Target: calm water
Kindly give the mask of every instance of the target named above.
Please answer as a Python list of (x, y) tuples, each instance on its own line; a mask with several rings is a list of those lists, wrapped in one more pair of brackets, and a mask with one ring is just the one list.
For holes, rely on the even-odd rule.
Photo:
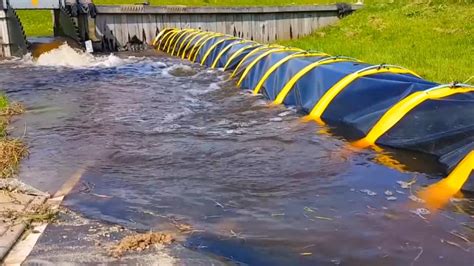
[[(327, 134), (327, 130), (312, 123), (305, 123), (294, 110), (272, 106), (262, 98), (241, 91), (228, 81), (228, 74), (215, 70), (209, 70), (175, 59), (151, 56), (118, 58), (114, 57), (89, 60), (81, 67), (70, 68), (57, 66), (47, 62), (42, 67), (24, 60), (0, 63), (1, 88), (13, 99), (23, 102), (29, 110), (16, 124), (16, 134), (24, 134), (32, 155), (22, 164), (21, 179), (53, 194), (72, 174), (82, 173), (81, 181), (66, 199), (64, 205), (90, 218), (123, 225), (136, 230), (169, 230), (176, 223), (190, 224), (196, 231), (187, 235), (182, 244), (205, 253), (211, 253), (238, 263), (257, 265), (271, 264), (346, 265), (474, 265), (473, 244), (465, 240), (474, 240), (473, 202), (469, 198), (456, 200), (439, 212), (424, 214), (423, 205), (409, 199), (410, 190), (401, 188), (397, 181), (409, 181), (416, 177), (413, 193), (421, 186), (432, 183), (440, 174), (427, 175), (411, 172), (403, 173), (375, 162), (380, 156), (371, 151), (358, 152), (351, 149), (344, 140)], [(437, 167), (411, 153), (410, 159), (430, 169)]]

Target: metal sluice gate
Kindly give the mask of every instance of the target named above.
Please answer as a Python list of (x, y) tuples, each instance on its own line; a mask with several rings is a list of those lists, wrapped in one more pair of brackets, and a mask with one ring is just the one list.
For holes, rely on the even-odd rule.
[(443, 189), (457, 191), (462, 188), (466, 190), (474, 191), (474, 103), (474, 87), (467, 84), (440, 84), (425, 80), (414, 72), (399, 66), (383, 64), (379, 65), (371, 65), (350, 57), (334, 56), (323, 53), (270, 44), (263, 44), (229, 35), (192, 29), (167, 28), (159, 32), (153, 43), (156, 49), (205, 66), (232, 72), (231, 78), (235, 78), (239, 87), (264, 96), (275, 103), (295, 107), (310, 119), (322, 125), (328, 125), (333, 132), (346, 138), (354, 147), (378, 149), (378, 145), (393, 148), (419, 152), (435, 157), (449, 176), (443, 180)]
[(20, 57), (26, 54), (30, 48), (21, 22), (15, 10), (51, 10), (54, 14), (54, 36), (66, 37), (82, 45), (85, 41), (90, 40), (100, 46), (100, 40), (97, 36), (95, 20), (96, 12), (95, 7), (91, 0), (0, 0), (0, 57), (8, 57), (15, 56)]

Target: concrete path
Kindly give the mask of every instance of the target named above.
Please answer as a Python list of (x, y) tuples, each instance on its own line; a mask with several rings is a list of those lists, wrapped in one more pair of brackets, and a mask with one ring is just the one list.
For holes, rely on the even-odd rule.
[(0, 181), (0, 261), (1, 263), (8, 253), (17, 241), (29, 226), (28, 222), (23, 215), (31, 212), (36, 208), (44, 203), (49, 196), (49, 195), (39, 191), (24, 184), (15, 179), (4, 179)]
[[(58, 192), (51, 196), (35, 189), (15, 179), (0, 179), (0, 265), (46, 265), (69, 264), (93, 264), (102, 263), (106, 264), (161, 265), (227, 265), (226, 261), (220, 258), (187, 249), (178, 243), (167, 246), (157, 246), (141, 252), (130, 252), (121, 258), (111, 257), (108, 253), (109, 248), (122, 238), (136, 233), (120, 226), (90, 220), (60, 206), (65, 195), (67, 195), (79, 180), (84, 168), (80, 169), (64, 184)], [(55, 221), (51, 223), (44, 221), (32, 222), (28, 217), (35, 214), (39, 206), (44, 206), (59, 211)]]

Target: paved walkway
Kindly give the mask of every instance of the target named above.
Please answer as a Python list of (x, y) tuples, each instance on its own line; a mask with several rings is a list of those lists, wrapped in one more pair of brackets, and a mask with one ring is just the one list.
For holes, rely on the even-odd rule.
[(42, 192), (28, 186), (15, 179), (2, 179), (0, 182), (0, 262), (2, 262), (5, 257), (26, 229), (28, 225), (23, 219), (22, 214), (27, 213), (44, 202), (50, 196)]

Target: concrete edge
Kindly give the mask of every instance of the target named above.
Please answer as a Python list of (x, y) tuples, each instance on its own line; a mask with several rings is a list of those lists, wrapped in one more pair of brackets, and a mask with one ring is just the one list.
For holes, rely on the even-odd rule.
[[(329, 5), (309, 5), (287, 6), (254, 6), (232, 7), (201, 7), (179, 6), (156, 6), (134, 5), (102, 5), (96, 7), (99, 14), (134, 14), (136, 13), (141, 14), (181, 14), (185, 13), (204, 14), (218, 14), (241, 13), (281, 13), (304, 12), (331, 12), (338, 11), (338, 6), (334, 3)], [(360, 4), (349, 4), (352, 11), (360, 9), (364, 6)]]
[[(8, 255), (11, 250), (22, 236), (26, 229), (28, 225), (23, 222), (12, 226), (5, 232), (5, 233), (2, 237), (0, 247), (0, 262), (3, 262)], [(47, 197), (43, 196), (37, 196), (32, 200), (25, 206), (24, 210), (30, 210), (33, 206), (43, 204), (47, 201)]]

